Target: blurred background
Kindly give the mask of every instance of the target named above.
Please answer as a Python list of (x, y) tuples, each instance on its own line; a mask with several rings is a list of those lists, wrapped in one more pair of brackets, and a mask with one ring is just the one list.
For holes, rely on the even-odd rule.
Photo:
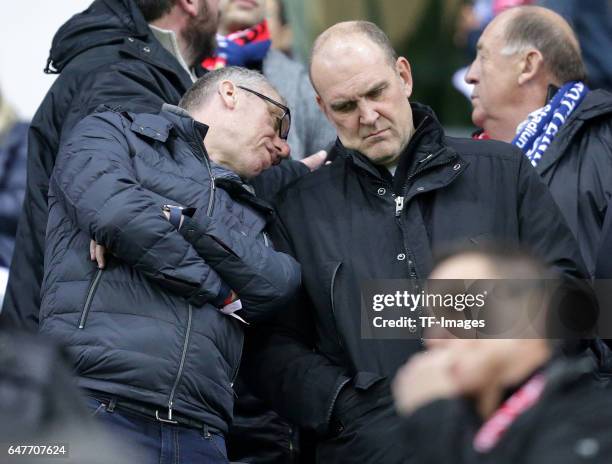
[[(336, 1), (318, 0), (271, 0), (268, 8), (275, 45), (302, 61), (306, 60), (314, 37), (327, 27), (336, 22), (349, 19), (367, 19), (375, 22), (387, 32), (399, 53), (407, 57), (412, 65), (415, 84), (414, 99), (431, 105), (446, 127), (470, 132), (470, 102), (454, 88), (451, 81), (454, 71), (470, 62), (465, 50), (464, 34), (461, 30), (462, 7), (472, 1), (458, 0), (355, 0)], [(27, 120), (31, 118), (55, 77), (42, 73), (55, 30), (72, 15), (86, 8), (92, 0), (32, 0), (28, 2), (12, 2), (3, 11), (3, 26), (0, 30), (0, 87), (4, 97), (15, 109), (20, 118)]]

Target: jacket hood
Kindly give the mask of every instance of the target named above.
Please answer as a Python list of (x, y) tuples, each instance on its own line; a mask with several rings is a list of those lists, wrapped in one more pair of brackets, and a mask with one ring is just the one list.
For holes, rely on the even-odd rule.
[(45, 70), (46, 73), (58, 73), (76, 56), (94, 47), (99, 47), (114, 43), (121, 43), (126, 37), (135, 37), (144, 38), (150, 34), (150, 30), (139, 9), (133, 0), (95, 0), (86, 10), (75, 15), (62, 25), (53, 38), (52, 45)]

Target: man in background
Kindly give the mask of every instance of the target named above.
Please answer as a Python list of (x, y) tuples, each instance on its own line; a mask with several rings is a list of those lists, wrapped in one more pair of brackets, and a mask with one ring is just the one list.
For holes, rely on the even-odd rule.
[(525, 6), (510, 9), (500, 14), (487, 26), (478, 43), (478, 53), (466, 76), (466, 82), (474, 85), (472, 121), (484, 131), (478, 137), (505, 141), (516, 145), (523, 151), (549, 188), (577, 240), (590, 275), (593, 276), (601, 232), (612, 190), (612, 94), (602, 90), (589, 90), (585, 83), (586, 74), (578, 42), (574, 33), (565, 20), (554, 12), (541, 7)]
[(214, 56), (204, 60), (203, 65), (206, 69), (213, 69), (227, 65), (242, 66), (261, 71), (288, 101), (288, 106), (293, 110), (292, 131), (288, 140), (294, 159), (300, 159), (321, 150), (327, 150), (335, 141), (335, 131), (316, 104), (315, 94), (309, 81), (307, 73), (302, 64), (290, 58), (280, 51), (272, 48), (272, 40), (266, 17), (266, 0), (254, 0), (247, 2), (236, 0), (229, 0), (223, 5), (217, 40), (219, 45)]

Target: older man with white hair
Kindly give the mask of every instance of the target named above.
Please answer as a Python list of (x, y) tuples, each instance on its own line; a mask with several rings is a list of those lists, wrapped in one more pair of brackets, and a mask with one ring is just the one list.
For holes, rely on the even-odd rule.
[(594, 274), (595, 263), (608, 203), (612, 195), (612, 94), (603, 90), (590, 90), (585, 83), (586, 75), (578, 41), (569, 24), (559, 14), (541, 7), (528, 6), (510, 9), (496, 17), (487, 27), (478, 42), (478, 53), (466, 76), (466, 81), (474, 85), (472, 121), (483, 130), (477, 137), (506, 141), (520, 148), (547, 185), (576, 238), (590, 275)]

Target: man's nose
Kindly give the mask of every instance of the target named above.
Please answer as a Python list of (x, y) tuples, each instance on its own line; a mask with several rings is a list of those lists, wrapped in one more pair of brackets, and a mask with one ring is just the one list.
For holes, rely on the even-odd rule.
[(372, 104), (366, 103), (362, 103), (360, 106), (360, 123), (363, 125), (370, 125), (368, 126), (374, 125), (379, 116), (378, 112), (374, 108)]
[(282, 139), (277, 135), (274, 142), (274, 146), (277, 152), (281, 158), (285, 158), (289, 157), (291, 150), (289, 145), (287, 141)]
[(475, 60), (474, 60), (469, 67), (467, 72), (465, 75), (464, 79), (466, 83), (471, 84), (476, 84), (478, 80), (477, 77), (476, 67), (477, 67)]

